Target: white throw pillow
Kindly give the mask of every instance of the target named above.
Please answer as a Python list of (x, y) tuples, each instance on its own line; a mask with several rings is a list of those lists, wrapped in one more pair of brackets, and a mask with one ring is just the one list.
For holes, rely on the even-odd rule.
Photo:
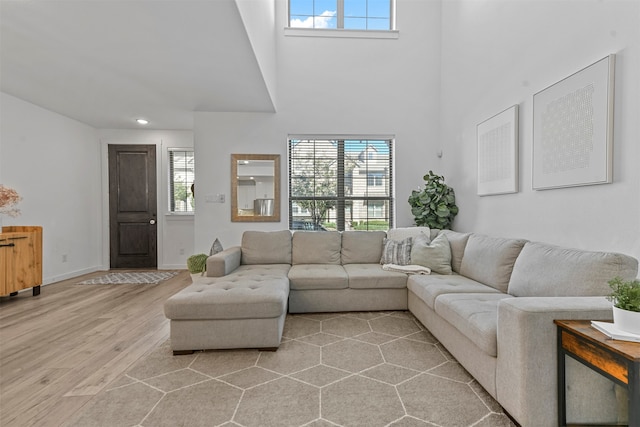
[(411, 250), (411, 264), (419, 265), (430, 268), (433, 272), (441, 274), (452, 274), (451, 261), (451, 249), (447, 238), (444, 233), (440, 233), (434, 240), (430, 242), (421, 235), (413, 239), (413, 244)]
[(409, 237), (401, 241), (398, 241), (385, 238), (383, 241), (383, 249), (380, 264), (386, 264), (407, 265), (411, 264), (411, 256), (412, 238)]

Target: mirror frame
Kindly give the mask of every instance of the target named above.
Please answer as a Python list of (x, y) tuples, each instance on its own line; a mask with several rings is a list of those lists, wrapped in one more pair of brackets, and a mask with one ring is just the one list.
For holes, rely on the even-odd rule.
[[(280, 170), (280, 155), (264, 154), (231, 154), (231, 222), (280, 222), (280, 183), (281, 179)], [(239, 215), (238, 208), (238, 160), (274, 160), (274, 208), (273, 215), (269, 216), (247, 215)]]

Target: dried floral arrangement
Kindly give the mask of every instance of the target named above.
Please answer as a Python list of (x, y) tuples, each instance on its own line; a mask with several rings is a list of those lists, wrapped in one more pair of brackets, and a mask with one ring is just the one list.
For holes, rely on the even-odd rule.
[(0, 214), (5, 214), (9, 216), (15, 217), (20, 214), (20, 210), (14, 207), (22, 199), (19, 195), (16, 190), (13, 189), (0, 184)]

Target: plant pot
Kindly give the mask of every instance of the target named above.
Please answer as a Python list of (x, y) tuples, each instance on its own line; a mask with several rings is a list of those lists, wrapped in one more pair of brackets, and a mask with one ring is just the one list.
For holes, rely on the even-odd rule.
[(614, 306), (613, 309), (613, 317), (615, 326), (622, 331), (634, 334), (640, 335), (640, 312), (637, 312), (626, 310), (621, 309)]
[(190, 273), (192, 280), (192, 282), (196, 282), (197, 279), (204, 276), (203, 275), (202, 273)]

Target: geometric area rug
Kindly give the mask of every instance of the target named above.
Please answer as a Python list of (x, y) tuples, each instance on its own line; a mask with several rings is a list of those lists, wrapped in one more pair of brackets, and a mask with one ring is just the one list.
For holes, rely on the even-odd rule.
[(173, 356), (169, 340), (144, 356), (97, 394), (63, 426), (68, 427), (106, 427), (129, 426), (145, 427), (206, 426), (263, 427), (426, 427), (430, 426), (489, 427), (515, 427), (502, 408), (409, 312), (317, 313), (286, 315), (281, 346), (275, 351), (247, 349), (198, 351), (190, 355)]
[(148, 272), (132, 272), (110, 273), (91, 279), (80, 282), (77, 284), (156, 284), (168, 279), (180, 273), (176, 271), (166, 271), (164, 272), (150, 271)]

